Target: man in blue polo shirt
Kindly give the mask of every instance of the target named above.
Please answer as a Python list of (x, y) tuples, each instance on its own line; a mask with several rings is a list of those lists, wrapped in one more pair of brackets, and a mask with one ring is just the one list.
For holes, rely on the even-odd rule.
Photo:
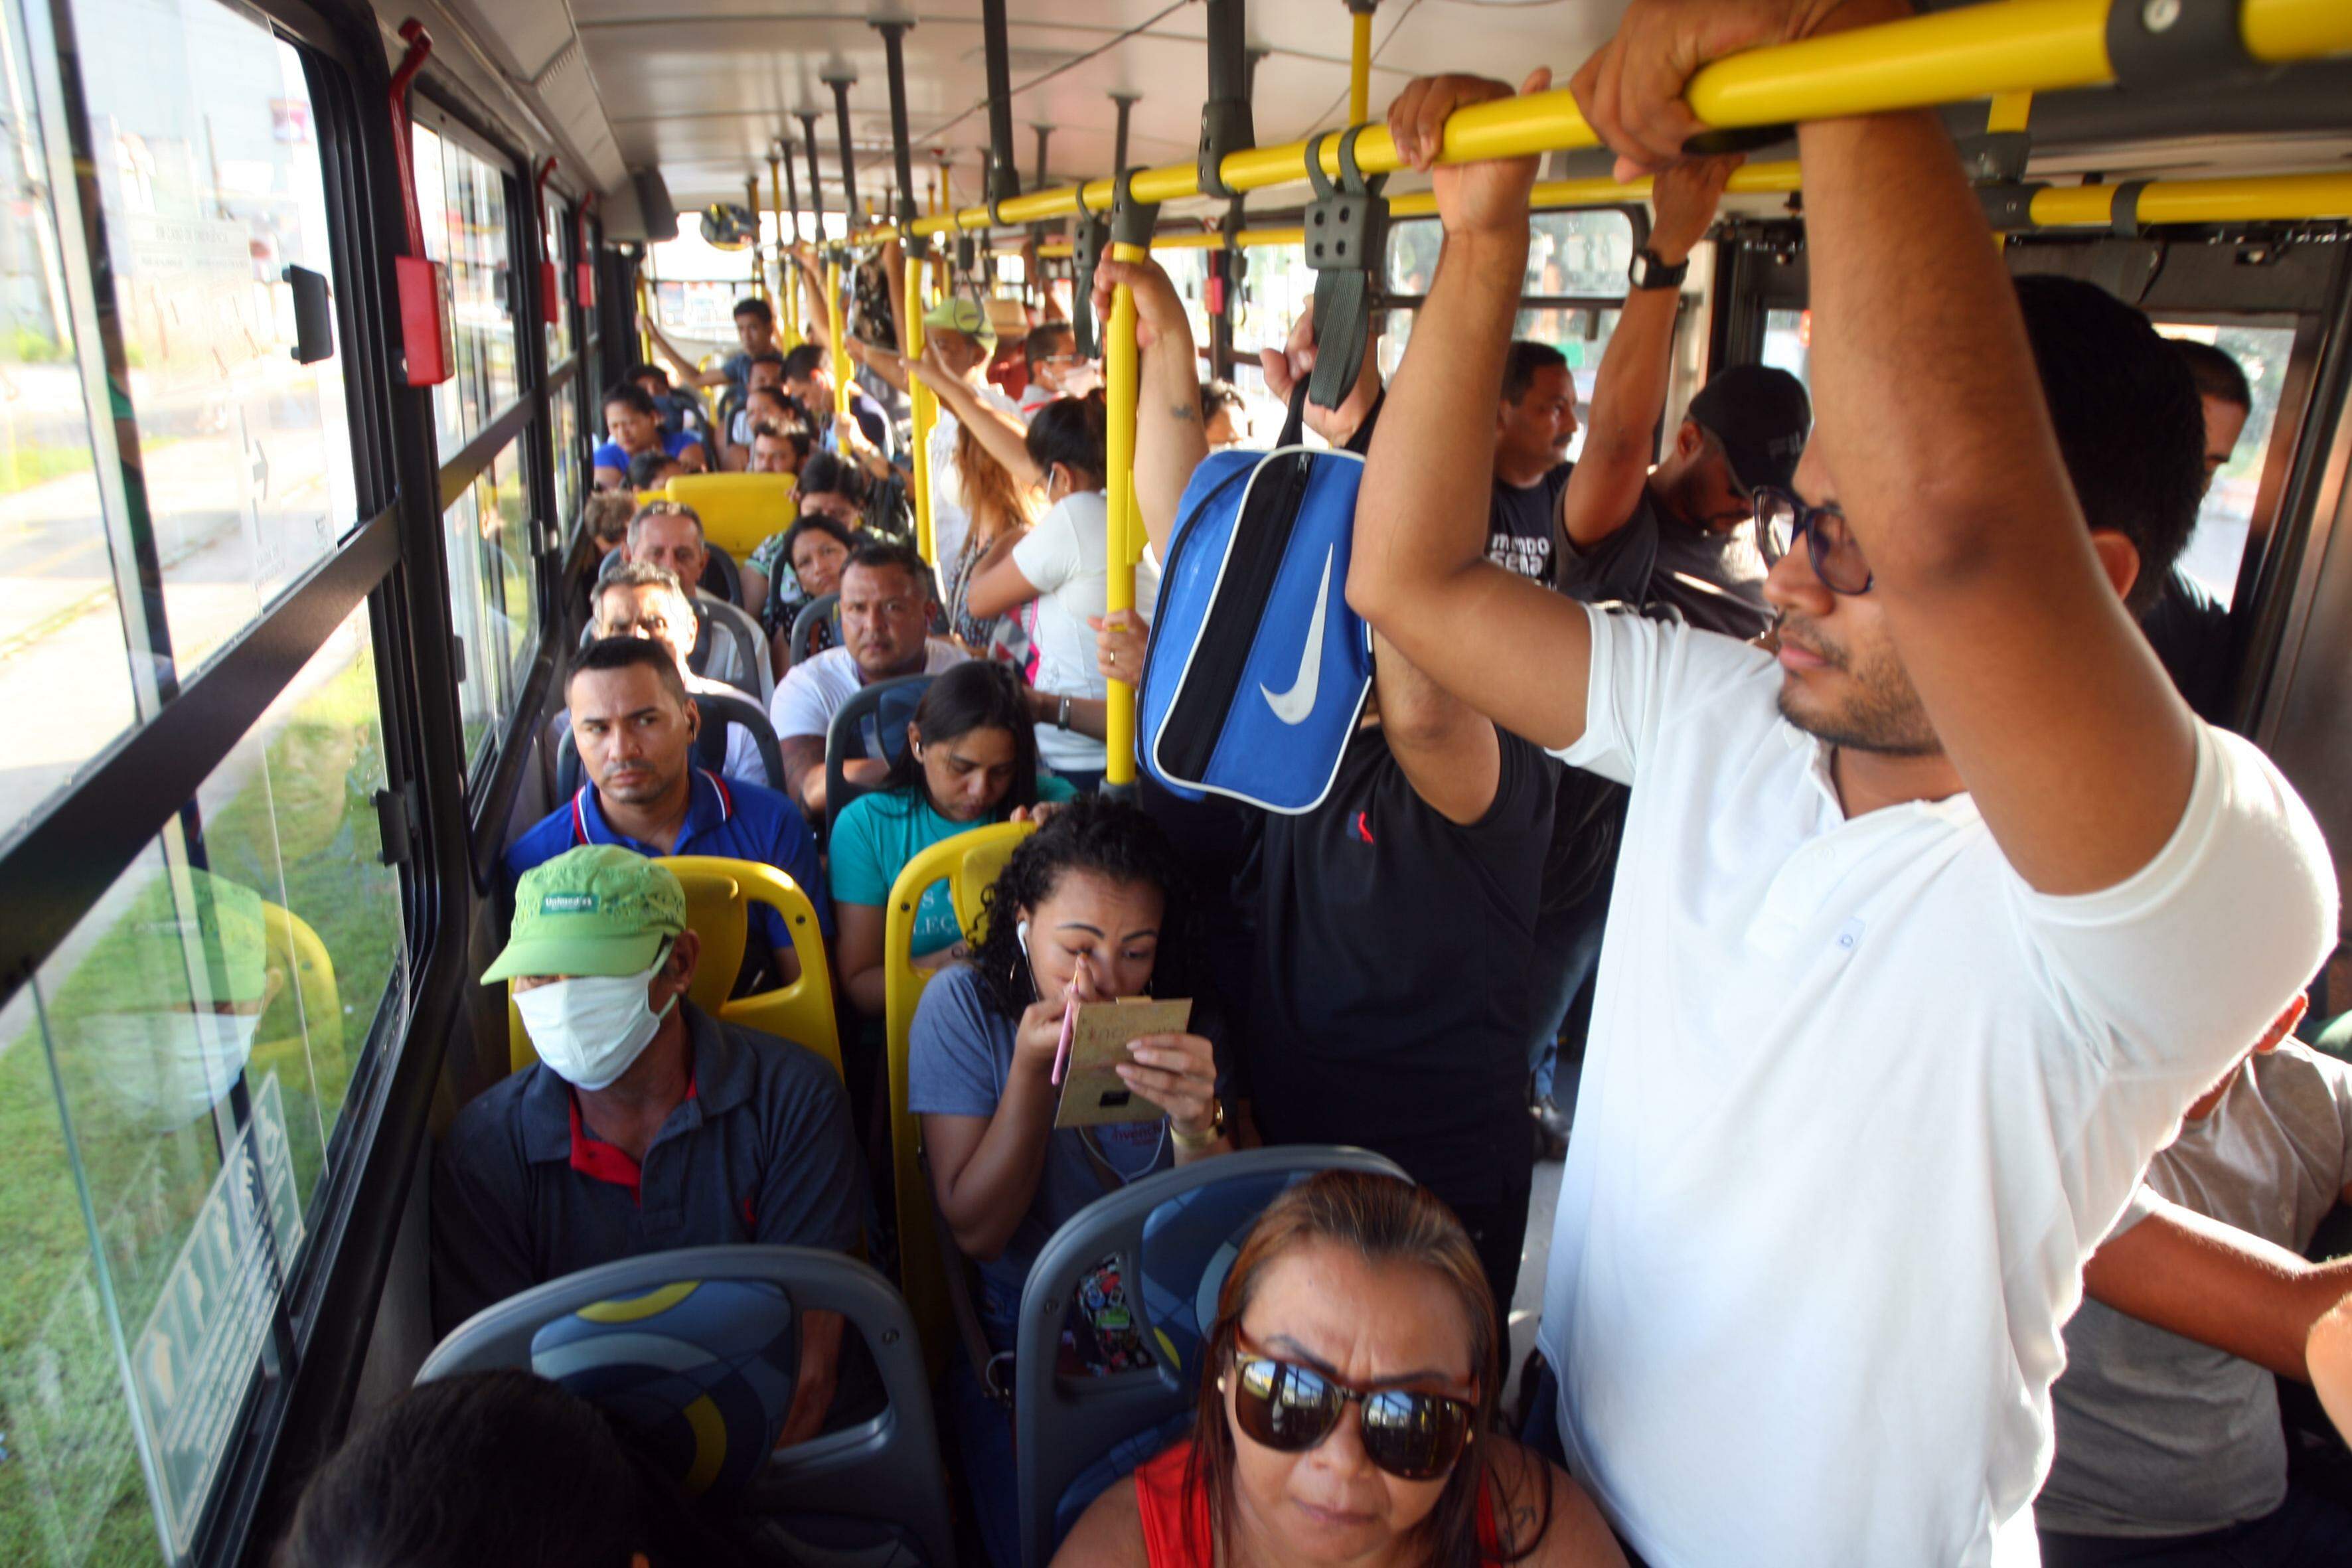
[[(487, 1090), (461, 1110), (436, 1156), (432, 1190), (432, 1289), (436, 1329), (444, 1333), (478, 1311), (535, 1285), (618, 1258), (701, 1245), (797, 1245), (849, 1252), (860, 1240), (859, 1164), (841, 1083), (827, 1063), (797, 1044), (711, 1018), (687, 999), (699, 953), (680, 884), (668, 869), (614, 846), (595, 844), (562, 854), (521, 878), (509, 943), (484, 973), (485, 982), (508, 980), (540, 1061)], [(843, 1324), (833, 1313), (803, 1316), (799, 1380), (783, 1434), (788, 1442), (815, 1435), (835, 1396)]]
[[(566, 692), (573, 737), (589, 784), (520, 837), (505, 856), (510, 883), (536, 866), (581, 845), (615, 845), (644, 856), (710, 855), (764, 863), (785, 872), (808, 895), (828, 943), (835, 927), (814, 837), (797, 808), (782, 794), (748, 781), (722, 778), (692, 763), (692, 748), (702, 720), (666, 646), (647, 639), (614, 637), (592, 645), (575, 663)], [(772, 908), (755, 904), (752, 914), (782, 984), (797, 980), (800, 971), (785, 921)]]

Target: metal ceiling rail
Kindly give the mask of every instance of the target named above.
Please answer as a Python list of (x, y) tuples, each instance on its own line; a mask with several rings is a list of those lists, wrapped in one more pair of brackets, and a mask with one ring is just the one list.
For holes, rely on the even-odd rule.
[[(2138, 13), (2142, 0), (2002, 0), (1747, 52), (1712, 63), (1693, 78), (1685, 97), (1701, 123), (1726, 130), (1928, 107), (2006, 94), (2105, 86), (2116, 79), (2107, 43), (2111, 5)], [(1463, 108), (1446, 124), (1439, 161), (1457, 163), (1593, 146), (1597, 139), (1566, 89), (1554, 89)], [(2352, 5), (2343, 0), (2241, 0), (2240, 34), (2246, 56), (2259, 64), (2284, 64), (2352, 49)], [(1255, 191), (1305, 180), (1306, 142), (1234, 152), (1218, 167), (1226, 185)], [(993, 221), (1016, 226), (1077, 212), (1082, 188), (1066, 186), (1013, 196), (1000, 203)], [(1136, 172), (1133, 199), (1154, 205), (1193, 197), (1200, 190), (1197, 168), (1190, 163)], [(1358, 162), (1368, 175), (1402, 166), (1385, 127), (1375, 123), (1357, 142)], [(992, 214), (981, 205), (919, 219), (915, 232), (930, 235), (989, 227)], [(1106, 212), (1115, 199), (1114, 182), (1101, 178), (1082, 186), (1086, 207)], [(2067, 195), (2053, 211), (2084, 211), (2095, 198), (2050, 191), (2035, 200)], [(1336, 138), (1325, 142), (1321, 161), (1328, 174), (1339, 174)], [(2144, 205), (2142, 221), (2200, 221), (2197, 216), (2159, 216)], [(879, 230), (853, 237), (866, 243), (889, 237)], [(1610, 199), (1629, 199), (1634, 192), (1612, 185)]]

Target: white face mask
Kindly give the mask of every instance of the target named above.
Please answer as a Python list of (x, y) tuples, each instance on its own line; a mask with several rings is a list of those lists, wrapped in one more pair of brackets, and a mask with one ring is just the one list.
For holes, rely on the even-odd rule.
[(577, 977), (555, 981), (516, 993), (513, 998), (541, 1063), (575, 1088), (593, 1091), (604, 1089), (624, 1075), (651, 1042), (677, 1000), (674, 995), (658, 1015), (650, 1008), (647, 987), (668, 956), (667, 944), (651, 966), (635, 975)]
[(89, 1015), (79, 1021), (78, 1040), (98, 1068), (97, 1076), (151, 1131), (170, 1131), (186, 1126), (208, 1112), (225, 1097), (248, 1061), (260, 1015), (161, 1011)]

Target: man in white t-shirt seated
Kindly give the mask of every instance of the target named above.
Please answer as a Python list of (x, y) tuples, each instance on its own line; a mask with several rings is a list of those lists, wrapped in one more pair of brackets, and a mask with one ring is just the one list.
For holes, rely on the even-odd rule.
[[(695, 738), (698, 763), (728, 776), (781, 788), (781, 781), (769, 780), (761, 758), (758, 739), (749, 725), (727, 719), (716, 699), (729, 694), (738, 700), (750, 700), (742, 689), (694, 673), (688, 658), (698, 619), (690, 597), (668, 568), (628, 561), (603, 574), (593, 588), (591, 629), (597, 639), (635, 636), (660, 642), (672, 653), (688, 694), (703, 708), (702, 728)], [(551, 721), (548, 734), (556, 738), (570, 729), (568, 709)], [(551, 742), (547, 749), (551, 761), (557, 749)]]
[(2044, 1568), (2122, 1564), (2187, 1568), (2251, 1563), (2287, 1568), (2352, 1563), (2352, 1510), (2319, 1493), (2291, 1486), (2274, 1374), (2307, 1379), (2303, 1352), (2312, 1324), (2352, 1286), (2352, 1258), (2312, 1268), (2300, 1257), (2336, 1205), (2352, 1201), (2352, 1066), (2286, 1037), (2305, 1008), (2299, 996), (2242, 1062), (2188, 1109), (2179, 1136), (2155, 1158), (2127, 1214), (2084, 1267), (2085, 1302), (2065, 1327), (2066, 1369), (2053, 1389), (2057, 1453), (2034, 1510)]
[[(770, 710), (786, 774), (786, 792), (814, 821), (825, 811), (827, 736), (834, 715), (860, 688), (873, 682), (943, 669), (968, 657), (951, 642), (927, 635), (937, 607), (930, 573), (916, 552), (904, 545), (868, 542), (853, 552), (841, 574), (838, 606), (843, 644), (794, 665), (776, 689)], [(866, 758), (848, 763), (844, 775), (861, 784), (878, 783), (889, 765), (885, 758)]]
[[(1447, 116), (1510, 89), (1451, 76), (1410, 84), (1388, 117), (1402, 162), (1432, 174), (1444, 249), (1367, 456), (1348, 586), (1349, 603), (1431, 679), (1509, 731), (1632, 788), (1538, 1332), (1569, 1465), (1633, 1551), (1660, 1568), (2035, 1563), (2032, 1502), (2051, 1454), (2050, 1392), (2089, 1257), (2181, 1118), (2313, 973), (2333, 943), (2338, 895), (2326, 845), (2294, 791), (2253, 746), (2199, 723), (2171, 688), (2126, 608), (2161, 577), (2193, 526), (2200, 482), (2200, 410), (2185, 368), (2142, 316), (2084, 283), (2008, 277), (1946, 131), (1931, 111), (1801, 124), (1818, 422), (1792, 489), (1759, 497), (1781, 542), (1765, 591), (1780, 617), (1778, 657), (1727, 637), (1580, 605), (1489, 563), (1484, 471), (1525, 268), (1535, 159), (1434, 165)], [(1679, 95), (1694, 69), (1738, 49), (1909, 14), (1900, 0), (1750, 0), (1738, 7), (1632, 0), (1616, 37), (1577, 77), (1576, 98), (1626, 173), (1671, 165), (1698, 129)]]

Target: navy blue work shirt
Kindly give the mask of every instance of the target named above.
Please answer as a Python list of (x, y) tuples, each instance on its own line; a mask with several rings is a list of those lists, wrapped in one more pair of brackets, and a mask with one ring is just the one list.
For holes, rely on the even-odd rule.
[[(797, 807), (781, 792), (696, 768), (685, 822), (669, 854), (724, 857), (770, 865), (788, 874), (813, 902), (820, 931), (830, 943), (835, 928), (814, 837)], [(574, 847), (588, 844), (616, 845), (654, 858), (664, 855), (659, 848), (620, 834), (605, 820), (595, 786), (588, 783), (567, 802), (519, 837), (504, 857), (509, 894), (524, 872)], [(782, 916), (767, 905), (754, 905), (751, 915), (770, 946), (780, 952), (792, 951), (791, 935)]]
[(474, 1313), (536, 1285), (619, 1258), (689, 1247), (752, 1244), (807, 1246), (850, 1253), (860, 1242), (860, 1168), (845, 1093), (831, 1065), (798, 1044), (712, 1018), (682, 998), (677, 1006), (688, 1031), (693, 1068), (687, 1097), (667, 1120), (639, 1164), (619, 1147), (600, 1142), (583, 1122), (572, 1086), (541, 1064), (510, 1075), (462, 1110), (436, 1153), (432, 1179), (432, 1293), (437, 1334), (445, 1334)]

